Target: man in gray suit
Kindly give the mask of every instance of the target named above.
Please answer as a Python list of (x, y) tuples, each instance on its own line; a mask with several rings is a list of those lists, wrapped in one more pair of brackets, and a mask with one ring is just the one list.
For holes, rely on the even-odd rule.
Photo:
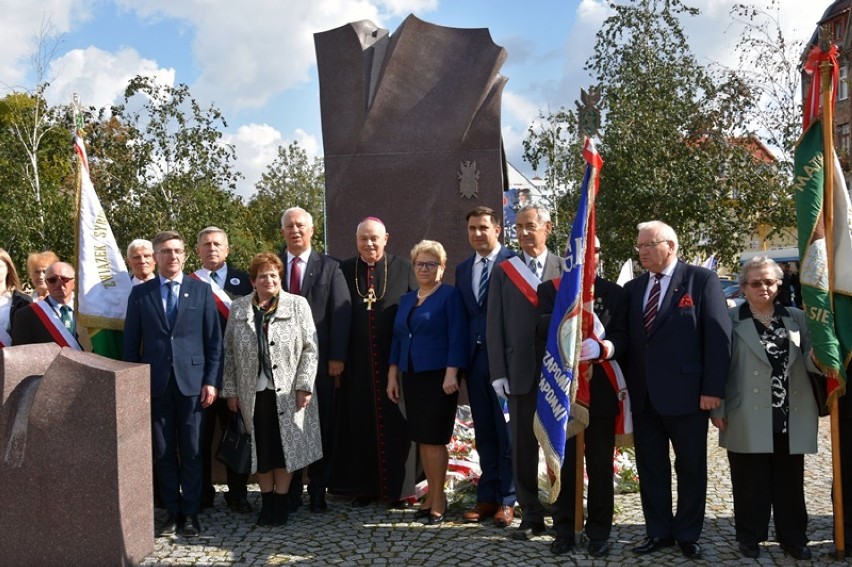
[(553, 228), (548, 211), (539, 205), (532, 204), (524, 207), (517, 212), (515, 228), (522, 254), (497, 266), (492, 274), (489, 292), (486, 336), (492, 385), (498, 396), (508, 401), (513, 452), (512, 459), (517, 499), (523, 510), (523, 520), (513, 538), (522, 540), (545, 531), (543, 506), (538, 497), (538, 461), (539, 447), (533, 429), (537, 398), (537, 381), (540, 371), (540, 361), (535, 354), (537, 287), (539, 283), (560, 276), (565, 268), (564, 260), (547, 251), (546, 241)]

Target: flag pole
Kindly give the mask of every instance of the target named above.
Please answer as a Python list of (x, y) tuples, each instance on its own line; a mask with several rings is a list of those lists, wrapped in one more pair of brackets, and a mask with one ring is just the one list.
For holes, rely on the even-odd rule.
[[(74, 258), (73, 263), (75, 274), (79, 275), (80, 221), (82, 197), (82, 171), (83, 165), (81, 160), (74, 151), (76, 158), (75, 208), (74, 237)], [(80, 109), (80, 96), (75, 92), (72, 96), (72, 105), (74, 125), (73, 133), (74, 137), (80, 133), (83, 118)], [(74, 313), (79, 314), (79, 293), (74, 293)], [(73, 149), (73, 137), (72, 139), (72, 151)]]
[[(575, 498), (574, 521), (574, 535), (575, 545), (581, 544), (584, 524), (583, 500), (584, 490), (584, 449), (585, 445), (583, 428), (576, 434), (575, 445), (576, 450), (575, 459)], [(577, 378), (582, 380), (582, 377)]]
[[(823, 117), (823, 156), (824, 160), (823, 213), (823, 223), (827, 256), (829, 302), (833, 303), (834, 279), (833, 235), (832, 231), (833, 219), (834, 144), (833, 133), (832, 76), (833, 62), (824, 60), (820, 65), (821, 90)], [(834, 530), (836, 553), (838, 559), (845, 559), (845, 543), (843, 497), (841, 466), (841, 449), (839, 435), (839, 411), (836, 395), (830, 405), (830, 423), (832, 455)], [(823, 51), (828, 52), (827, 45), (823, 45)]]

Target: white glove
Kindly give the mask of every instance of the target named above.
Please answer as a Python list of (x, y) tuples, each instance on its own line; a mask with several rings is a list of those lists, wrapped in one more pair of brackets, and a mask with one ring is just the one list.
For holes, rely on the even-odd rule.
[(502, 399), (507, 399), (511, 392), (510, 391), (509, 383), (507, 378), (501, 378), (494, 380), (491, 384), (497, 396)]
[(588, 338), (582, 341), (579, 359), (582, 361), (595, 360), (600, 358), (601, 354), (601, 345), (594, 339)]

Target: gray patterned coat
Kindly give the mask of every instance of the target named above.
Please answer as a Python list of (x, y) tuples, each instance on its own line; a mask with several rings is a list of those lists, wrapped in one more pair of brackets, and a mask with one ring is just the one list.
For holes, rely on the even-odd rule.
[[(296, 390), (313, 392), (318, 360), (317, 335), (309, 306), (305, 298), (281, 291), (278, 306), (268, 328), (269, 349), (277, 400), (282, 445), (288, 472), (294, 472), (323, 457), (317, 401), (313, 397), (305, 409), (296, 411)], [(246, 427), (253, 435), (256, 388), (259, 368), (257, 340), (251, 294), (233, 301), (224, 339), (225, 361), (221, 398), (238, 397)], [(256, 448), (253, 441), (252, 460), (252, 472), (256, 472), (257, 464)]]

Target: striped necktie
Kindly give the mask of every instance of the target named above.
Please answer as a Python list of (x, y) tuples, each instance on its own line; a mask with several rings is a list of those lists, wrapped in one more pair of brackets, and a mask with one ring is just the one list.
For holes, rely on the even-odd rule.
[(481, 258), (482, 268), (481, 275), (480, 277), (478, 291), (478, 298), (477, 296), (478, 304), (481, 306), (483, 303), (487, 289), (489, 278), (489, 262), (487, 258)]
[(658, 310), (658, 306), (661, 292), (661, 287), (660, 282), (662, 278), (662, 274), (654, 274), (655, 280), (650, 293), (643, 315), (643, 319), (646, 332), (650, 334)]

